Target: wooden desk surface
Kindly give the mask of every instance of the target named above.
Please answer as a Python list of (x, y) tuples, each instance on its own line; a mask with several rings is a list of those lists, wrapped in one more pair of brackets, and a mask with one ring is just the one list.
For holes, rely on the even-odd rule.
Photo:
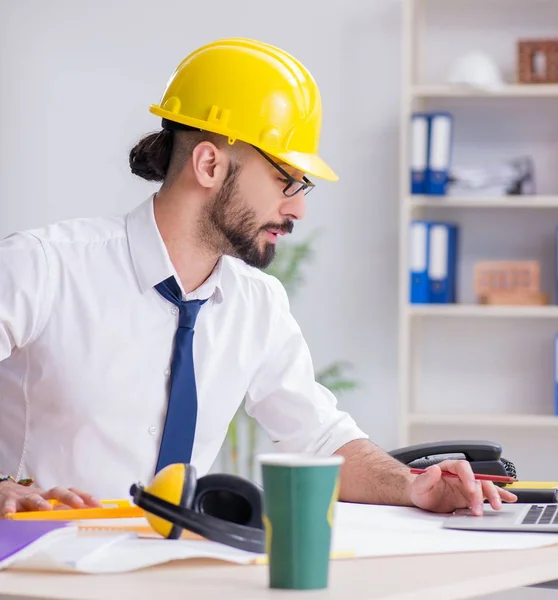
[(328, 590), (312, 591), (270, 590), (267, 586), (267, 566), (232, 566), (201, 561), (178, 561), (132, 573), (111, 575), (96, 575), (37, 573), (10, 571), (0, 572), (0, 600), (8, 598), (29, 598), (87, 600), (124, 600), (200, 598), (204, 600), (256, 599), (325, 600), (425, 600), (443, 600), (471, 598), (491, 593), (558, 579), (558, 545), (538, 549), (359, 559), (355, 560), (336, 560), (331, 563), (330, 584)]

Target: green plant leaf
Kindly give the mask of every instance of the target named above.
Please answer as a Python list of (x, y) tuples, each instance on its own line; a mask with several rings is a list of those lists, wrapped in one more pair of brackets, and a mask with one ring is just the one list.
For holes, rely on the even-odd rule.
[(275, 277), (280, 280), (286, 290), (288, 295), (293, 295), (304, 281), (302, 273), (302, 268), (313, 256), (313, 251), (312, 247), (317, 234), (313, 233), (304, 241), (294, 244), (278, 244), (275, 258), (271, 265), (263, 271)]
[(340, 393), (350, 391), (355, 389), (359, 386), (355, 381), (349, 380), (341, 380), (329, 381), (324, 384), (332, 393)]
[(351, 364), (345, 361), (336, 361), (320, 370), (316, 375), (316, 381), (320, 383), (334, 393), (340, 393), (355, 389), (359, 386), (356, 381), (349, 379), (344, 375), (344, 371), (351, 368)]
[(255, 477), (255, 457), (257, 449), (257, 446), (259, 423), (254, 419), (248, 416), (249, 440), (248, 467), (248, 473), (250, 477)]
[(229, 455), (232, 465), (232, 470), (234, 474), (239, 474), (239, 447), (238, 430), (239, 410), (237, 412), (231, 421), (229, 425), (226, 438), (229, 444)]

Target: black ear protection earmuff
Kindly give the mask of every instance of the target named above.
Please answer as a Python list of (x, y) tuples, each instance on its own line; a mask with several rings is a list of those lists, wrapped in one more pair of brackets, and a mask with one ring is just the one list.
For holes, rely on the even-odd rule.
[(262, 517), (263, 494), (259, 487), (246, 479), (230, 474), (209, 474), (197, 479), (195, 468), (191, 465), (177, 463), (167, 466), (157, 473), (149, 486), (145, 488), (140, 484), (133, 484), (129, 490), (135, 504), (145, 510), (148, 522), (157, 533), (168, 539), (178, 539), (184, 528), (207, 539), (252, 552), (261, 553), (265, 552), (265, 533)]

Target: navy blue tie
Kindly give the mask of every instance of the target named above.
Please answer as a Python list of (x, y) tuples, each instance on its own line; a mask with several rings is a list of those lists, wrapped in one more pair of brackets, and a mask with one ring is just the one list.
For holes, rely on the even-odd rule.
[(180, 463), (190, 463), (194, 441), (197, 415), (197, 395), (193, 359), (193, 348), (194, 326), (201, 306), (207, 300), (182, 301), (182, 296), (180, 288), (174, 277), (172, 276), (156, 285), (155, 289), (166, 299), (179, 308), (179, 324), (175, 335), (173, 356), (171, 367), (171, 379), (168, 404), (163, 434), (160, 447), (156, 473), (169, 464)]

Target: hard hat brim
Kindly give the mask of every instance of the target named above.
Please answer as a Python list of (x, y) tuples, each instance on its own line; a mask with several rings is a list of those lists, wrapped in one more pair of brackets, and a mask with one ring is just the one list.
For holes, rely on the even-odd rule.
[(329, 181), (334, 182), (338, 181), (339, 177), (325, 161), (317, 155), (313, 154), (307, 154), (293, 151), (281, 152), (275, 152), (271, 149), (261, 148), (266, 151), (271, 155), (281, 160), (304, 173), (306, 176), (315, 177)]

